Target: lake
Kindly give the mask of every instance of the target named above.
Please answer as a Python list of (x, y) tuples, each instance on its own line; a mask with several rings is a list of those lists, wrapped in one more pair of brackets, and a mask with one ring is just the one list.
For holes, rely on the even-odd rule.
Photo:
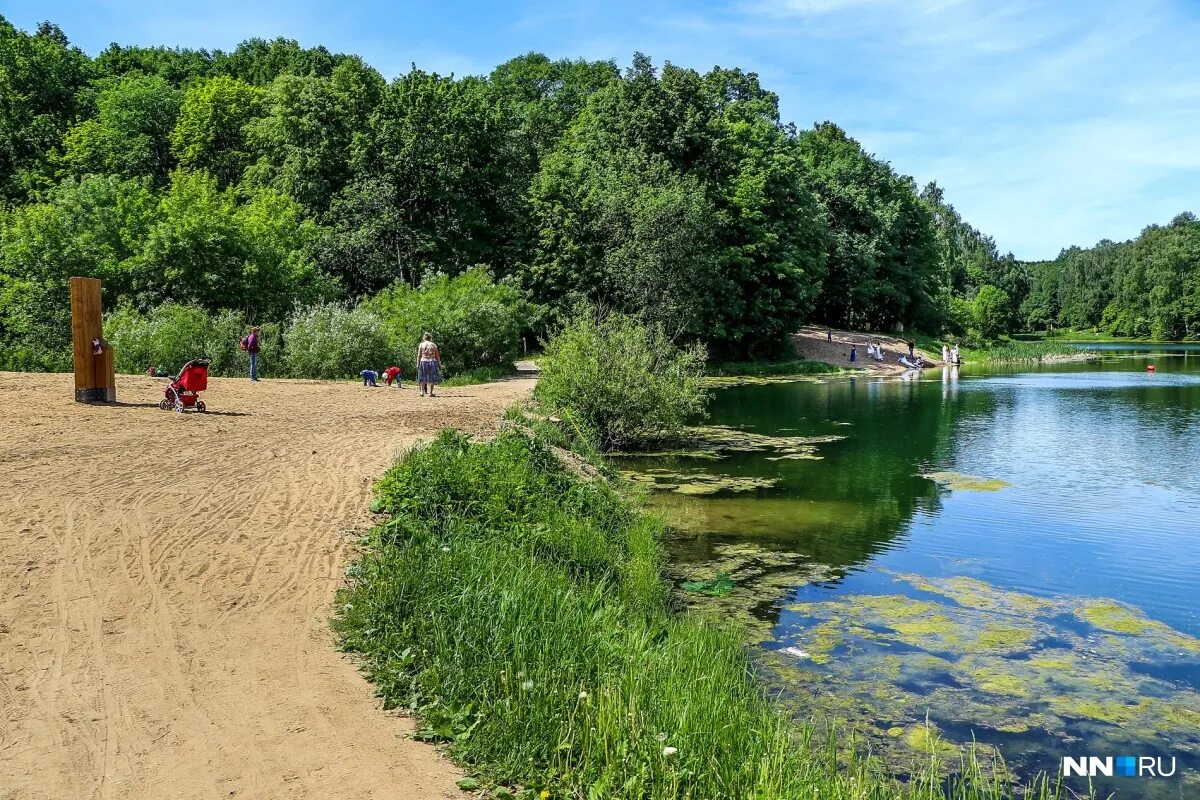
[[(1200, 390), (1200, 346), (1097, 345), (1098, 362), (835, 379), (731, 387), (714, 394), (706, 442), (700, 451), (629, 460), (625, 466), (658, 484), (654, 502), (680, 531), (668, 544), (684, 595), (742, 622), (758, 650), (763, 679), (796, 714), (858, 728), (901, 774), (917, 752), (973, 740), (997, 750), (1018, 778), (1060, 773), (1062, 756), (1150, 756), (1178, 762), (1173, 778), (1098, 778), (1097, 787), (1124, 797), (1200, 796)], [(1071, 787), (1086, 790), (1086, 779), (1071, 779)]]

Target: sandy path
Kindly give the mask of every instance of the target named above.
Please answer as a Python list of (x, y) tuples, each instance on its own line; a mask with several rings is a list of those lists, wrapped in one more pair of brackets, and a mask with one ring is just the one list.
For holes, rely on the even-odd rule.
[[(901, 355), (908, 356), (907, 343), (903, 338), (891, 335), (860, 331), (832, 330), (832, 341), (828, 341), (829, 329), (823, 327), (807, 326), (791, 336), (797, 353), (807, 360), (822, 361), (847, 368), (857, 368), (875, 372), (898, 373), (907, 369), (897, 362)], [(884, 361), (875, 361), (867, 356), (867, 345), (872, 342), (880, 343), (884, 352)], [(940, 354), (916, 348), (916, 352), (933, 366), (940, 366)], [(849, 357), (851, 343), (857, 345), (857, 361), (851, 365)]]
[(403, 446), (448, 425), (482, 433), (494, 429), (504, 407), (530, 391), (529, 379), (445, 391), (445, 398), (422, 400), (414, 391), (301, 381), (212, 380), (206, 398), (211, 414), (182, 416), (147, 406), (161, 395), (163, 381), (129, 376), (119, 381), (120, 407), (75, 405), (69, 376), (0, 373), (0, 800), (35, 798), (439, 798), (455, 794), (456, 771), (428, 746), (405, 739), (409, 721), (381, 711), (370, 687), (332, 646), (327, 620), (352, 539), (343, 532), (369, 525), (366, 503), (370, 484)]

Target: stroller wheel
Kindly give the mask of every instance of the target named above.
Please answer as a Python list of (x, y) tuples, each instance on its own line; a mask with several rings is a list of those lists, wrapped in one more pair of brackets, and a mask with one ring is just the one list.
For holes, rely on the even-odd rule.
[(174, 410), (178, 413), (182, 413), (186, 410), (182, 400), (177, 400), (174, 405)]
[(195, 405), (195, 409), (197, 412), (204, 413), (206, 410), (206, 404), (202, 401), (197, 401)]
[(168, 399), (164, 398), (165, 399), (160, 400), (158, 404), (159, 409), (164, 410), (168, 410), (172, 408), (172, 404)]

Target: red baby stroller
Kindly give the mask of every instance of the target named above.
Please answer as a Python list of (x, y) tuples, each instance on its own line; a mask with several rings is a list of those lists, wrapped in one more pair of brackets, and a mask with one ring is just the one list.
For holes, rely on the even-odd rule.
[(159, 408), (165, 410), (173, 409), (181, 413), (189, 409), (199, 412), (206, 412), (205, 402), (198, 399), (199, 392), (206, 390), (209, 360), (201, 358), (187, 362), (165, 390), (165, 397), (159, 403)]

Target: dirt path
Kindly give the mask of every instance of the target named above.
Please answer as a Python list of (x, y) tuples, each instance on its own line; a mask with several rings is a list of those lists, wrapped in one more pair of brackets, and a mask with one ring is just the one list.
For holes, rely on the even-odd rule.
[(530, 379), (449, 390), (440, 399), (421, 399), (415, 391), (302, 381), (212, 380), (206, 398), (211, 414), (182, 416), (155, 408), (164, 380), (121, 378), (117, 408), (73, 404), (70, 376), (0, 373), (0, 800), (100, 798), (440, 798), (457, 794), (455, 769), (430, 747), (407, 739), (408, 721), (380, 710), (369, 685), (333, 647), (327, 621), (352, 540), (344, 531), (367, 526), (369, 485), (404, 446), (447, 425), (477, 432), (493, 431), (504, 408), (531, 390)]
[[(897, 373), (905, 371), (905, 367), (898, 363), (899, 356), (908, 354), (907, 342), (901, 337), (858, 331), (832, 330), (832, 342), (829, 329), (807, 325), (792, 337), (797, 354), (808, 360), (820, 361), (848, 368), (853, 367), (876, 372)], [(882, 346), (884, 354), (883, 361), (875, 361), (867, 356), (867, 344), (877, 342)], [(916, 353), (932, 366), (941, 366), (940, 353), (933, 353), (917, 348)], [(851, 344), (857, 345), (857, 360), (853, 365), (848, 361)]]

